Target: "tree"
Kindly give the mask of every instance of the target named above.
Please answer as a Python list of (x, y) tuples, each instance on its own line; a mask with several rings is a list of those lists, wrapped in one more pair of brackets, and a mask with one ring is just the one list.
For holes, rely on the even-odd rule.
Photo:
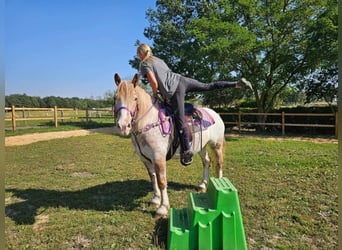
[(57, 104), (56, 97), (52, 96), (47, 96), (49, 97), (44, 97), (43, 99), (47, 106), (48, 107), (54, 108), (52, 107), (57, 106)]
[(9, 107), (13, 105), (19, 107), (52, 108), (56, 106), (60, 108), (77, 108), (81, 109), (92, 108), (100, 108), (109, 107), (113, 105), (113, 93), (111, 93), (108, 90), (105, 94), (104, 99), (100, 98), (96, 100), (94, 99), (81, 99), (77, 97), (67, 98), (51, 96), (45, 97), (44, 98), (28, 96), (25, 94), (13, 94), (5, 97), (5, 107)]
[(306, 104), (315, 101), (319, 101), (323, 100), (328, 103), (332, 110), (332, 112), (336, 112), (332, 103), (336, 101), (337, 99), (338, 76), (338, 72), (337, 65), (333, 65), (331, 68), (318, 70), (306, 77), (302, 81), (303, 87), (306, 93)]
[(157, 0), (155, 9), (149, 9), (146, 14), (151, 25), (144, 30), (145, 37), (153, 41), (153, 50), (155, 54), (165, 60), (174, 71), (203, 81), (210, 81), (220, 79), (231, 79), (243, 76), (251, 81), (254, 89), (253, 93), (259, 112), (267, 112), (271, 110), (280, 94), (289, 87), (300, 86), (298, 81), (324, 64), (325, 69), (337, 61), (337, 1), (327, 0), (262, 0), (258, 1), (246, 0), (213, 0), (209, 1), (179, 0), (172, 1), (164, 0)]
[(110, 90), (109, 90), (107, 91), (106, 91), (104, 95), (104, 99), (103, 101), (106, 105), (107, 106), (113, 106), (114, 104), (114, 92)]
[(300, 85), (306, 94), (306, 103), (319, 100), (323, 100), (327, 102), (331, 108), (333, 112), (337, 112), (331, 104), (337, 99), (338, 77), (338, 66), (337, 68), (338, 60), (337, 19), (337, 2), (333, 1), (328, 2), (325, 10), (318, 16), (317, 21), (313, 23), (308, 32), (312, 35), (312, 39), (309, 41), (311, 49), (310, 54), (311, 60), (314, 60), (311, 58), (320, 58), (319, 67), (310, 69), (309, 74), (300, 80)]
[[(279, 95), (279, 97), (278, 106), (283, 105), (293, 105), (304, 104), (305, 102), (306, 95), (305, 94), (303, 91), (298, 90), (298, 88), (287, 86)], [(277, 108), (279, 107), (274, 107)]]

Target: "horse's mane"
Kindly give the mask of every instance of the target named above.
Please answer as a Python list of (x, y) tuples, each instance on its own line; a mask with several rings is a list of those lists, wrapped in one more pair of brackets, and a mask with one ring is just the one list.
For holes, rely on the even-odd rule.
[(135, 88), (131, 81), (122, 81), (119, 85), (117, 89), (117, 94), (120, 94), (124, 96), (130, 100), (134, 100), (135, 96), (135, 94), (138, 98), (139, 109), (144, 110), (148, 109), (151, 105), (152, 102), (151, 97), (145, 90), (138, 85), (137, 84)]

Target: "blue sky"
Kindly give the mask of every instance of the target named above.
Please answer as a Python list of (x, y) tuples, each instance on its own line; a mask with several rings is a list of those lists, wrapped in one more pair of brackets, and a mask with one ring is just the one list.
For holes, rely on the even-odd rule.
[(107, 91), (114, 91), (113, 73), (118, 72), (123, 79), (132, 77), (136, 72), (127, 62), (137, 54), (134, 44), (138, 38), (141, 42), (152, 43), (143, 34), (144, 28), (150, 26), (144, 15), (149, 7), (155, 8), (155, 0), (58, 0), (6, 0), (5, 7), (5, 94), (24, 94), (43, 97), (50, 96), (93, 98), (103, 97)]

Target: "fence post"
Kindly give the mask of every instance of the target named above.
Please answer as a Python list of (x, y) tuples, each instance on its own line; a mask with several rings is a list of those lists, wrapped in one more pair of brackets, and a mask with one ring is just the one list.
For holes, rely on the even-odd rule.
[(240, 134), (241, 131), (241, 111), (239, 111), (238, 114), (238, 130)]
[(64, 123), (64, 118), (63, 120), (64, 116), (64, 110), (62, 108), (61, 113), (61, 122)]
[(54, 116), (55, 126), (57, 129), (58, 125), (58, 113), (57, 106), (54, 106)]
[[(22, 117), (24, 120), (25, 125), (27, 125), (26, 114), (24, 109), (22, 110)], [(28, 115), (30, 114), (28, 113)], [(30, 117), (28, 116), (28, 117)], [(24, 107), (23, 107), (24, 108)]]
[(285, 133), (285, 113), (283, 110), (282, 115), (282, 134), (284, 137)]
[(338, 138), (338, 112), (336, 112), (335, 115), (335, 137)]
[(87, 107), (86, 112), (86, 122), (89, 122), (89, 111)]
[(16, 131), (16, 120), (15, 107), (13, 104), (11, 108), (12, 114), (12, 130), (13, 132)]

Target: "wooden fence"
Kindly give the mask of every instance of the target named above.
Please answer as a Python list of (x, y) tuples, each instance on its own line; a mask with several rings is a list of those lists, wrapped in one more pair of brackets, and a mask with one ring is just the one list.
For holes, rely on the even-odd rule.
[(59, 108), (56, 106), (53, 108), (37, 108), (17, 107), (13, 106), (11, 107), (5, 107), (5, 121), (11, 121), (12, 129), (14, 132), (17, 128), (17, 121), (43, 121), (45, 120), (54, 122), (55, 127), (58, 127), (60, 121), (69, 120), (84, 119), (88, 122), (93, 118), (103, 118), (109, 116), (103, 116), (102, 113), (110, 113), (109, 117), (113, 118), (113, 111), (109, 109), (87, 109), (85, 110), (69, 108)]
[[(287, 113), (283, 112), (279, 113), (254, 113), (232, 112), (227, 113), (220, 113), (221, 116), (227, 115), (230, 116), (235, 116), (235, 121), (225, 121), (225, 125), (234, 125), (238, 127), (240, 133), (242, 126), (274, 126), (281, 127), (282, 135), (285, 135), (285, 131), (286, 127), (304, 127), (327, 128), (334, 128), (336, 138), (338, 135), (338, 112), (329, 114), (325, 113)], [(286, 117), (291, 117), (327, 117), (333, 118), (334, 122), (329, 124), (320, 124), (314, 123), (316, 124), (302, 123), (290, 123), (286, 122)], [(279, 118), (279, 122), (263, 122), (243, 121), (243, 117), (247, 116), (278, 116)]]
[[(227, 113), (220, 113), (221, 117), (227, 116), (231, 117), (230, 121), (225, 121), (225, 125), (233, 125), (238, 127), (239, 133), (244, 126), (274, 126), (281, 127), (282, 135), (285, 135), (286, 127), (304, 127), (327, 128), (334, 128), (336, 138), (338, 135), (338, 113), (333, 114), (313, 113), (287, 113), (283, 112), (279, 113), (254, 113), (232, 112)], [(107, 117), (113, 118), (113, 111), (109, 109), (93, 109), (81, 110), (69, 108), (59, 108), (55, 106), (54, 108), (20, 108), (14, 106), (5, 108), (6, 114), (11, 113), (10, 118), (7, 114), (5, 117), (5, 121), (11, 121), (12, 125), (12, 130), (16, 131), (16, 122), (19, 121), (42, 120), (50, 120), (54, 121), (55, 127), (58, 127), (60, 120), (74, 119), (78, 119), (82, 118), (89, 122), (93, 118), (101, 118), (101, 113), (106, 111)], [(288, 116), (295, 117), (323, 117), (332, 118), (333, 122), (328, 124), (324, 124), (290, 123), (285, 120)], [(248, 121), (244, 121), (243, 117), (253, 116), (256, 117), (261, 116), (265, 116), (269, 117), (274, 116), (279, 117), (279, 122), (260, 122)], [(53, 116), (51, 115), (46, 117), (40, 116), (33, 117), (27, 114), (25, 111), (41, 111), (52, 112)], [(68, 111), (72, 111), (75, 113), (71, 116), (67, 116), (63, 114)], [(108, 117), (108, 111), (110, 113)]]

